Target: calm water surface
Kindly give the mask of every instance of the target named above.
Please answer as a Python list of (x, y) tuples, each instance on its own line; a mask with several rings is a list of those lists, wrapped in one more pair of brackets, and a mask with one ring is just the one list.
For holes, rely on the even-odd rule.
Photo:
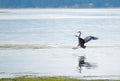
[[(0, 78), (5, 77), (28, 76), (68, 76), (78, 78), (94, 79), (98, 78), (103, 79), (101, 78), (114, 79), (120, 79), (120, 62), (119, 64), (120, 58), (120, 9), (17, 9), (9, 10), (1, 9), (0, 12)], [(75, 50), (71, 49), (77, 45), (77, 40), (74, 36), (79, 29), (82, 33), (83, 38), (89, 35), (91, 35), (95, 36), (99, 38), (99, 40), (91, 41), (85, 45), (88, 47), (85, 49), (80, 48), (80, 49)], [(78, 57), (83, 55), (86, 57), (86, 62), (96, 65), (96, 67), (88, 68), (84, 67), (82, 68), (82, 72), (80, 73), (78, 69)]]

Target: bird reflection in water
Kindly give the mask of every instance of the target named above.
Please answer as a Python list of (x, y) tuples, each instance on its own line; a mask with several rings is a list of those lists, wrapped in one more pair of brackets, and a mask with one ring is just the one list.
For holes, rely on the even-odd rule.
[(94, 63), (87, 62), (85, 61), (86, 57), (84, 56), (79, 56), (78, 65), (78, 69), (81, 74), (82, 70), (82, 67), (86, 67), (87, 69), (91, 69), (96, 67), (98, 66)]

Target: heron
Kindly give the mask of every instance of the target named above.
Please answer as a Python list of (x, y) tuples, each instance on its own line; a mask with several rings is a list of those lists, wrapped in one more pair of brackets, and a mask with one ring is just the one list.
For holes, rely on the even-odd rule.
[(92, 36), (88, 36), (84, 38), (84, 39), (79, 36), (81, 36), (81, 32), (80, 31), (76, 32), (80, 34), (78, 35), (76, 35), (74, 36), (78, 38), (78, 43), (77, 47), (72, 48), (74, 49), (78, 49), (79, 47), (84, 48), (85, 48), (87, 47), (83, 44), (87, 43), (92, 40), (97, 40), (99, 38)]

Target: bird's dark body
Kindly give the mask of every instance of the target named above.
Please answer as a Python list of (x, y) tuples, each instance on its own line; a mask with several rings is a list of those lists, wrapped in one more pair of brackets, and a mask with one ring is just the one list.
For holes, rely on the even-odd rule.
[(85, 42), (84, 39), (80, 38), (78, 38), (79, 44), (80, 47), (85, 48), (87, 46), (84, 46)]
[(78, 36), (78, 44), (76, 48), (72, 48), (75, 49), (79, 48), (77, 47), (86, 48), (86, 47), (87, 46), (83, 45), (91, 40), (97, 40), (99, 38), (92, 36), (88, 36), (83, 39), (79, 36), (81, 36), (81, 32), (79, 31), (78, 30), (79, 35), (75, 35), (77, 38)]

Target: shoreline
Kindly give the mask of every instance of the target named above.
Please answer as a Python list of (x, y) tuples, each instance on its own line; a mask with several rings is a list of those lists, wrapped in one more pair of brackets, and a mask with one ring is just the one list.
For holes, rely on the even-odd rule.
[(60, 75), (43, 75), (45, 74), (42, 75), (38, 73), (6, 73), (2, 72), (4, 73), (0, 73), (0, 80), (1, 81), (1, 79), (11, 79), (24, 78), (22, 79), (27, 78), (34, 79), (38, 78), (42, 79), (40, 78), (46, 78), (44, 79), (49, 78), (66, 78), (70, 79), (83, 80), (91, 81), (92, 80), (110, 80), (115, 81), (118, 80), (116, 81), (120, 80), (120, 75), (109, 75), (105, 76), (107, 75), (96, 76), (94, 75), (92, 76), (88, 75), (90, 76), (85, 75), (73, 76), (67, 75), (69, 76), (64, 75), (66, 76), (62, 75), (64, 76)]
[(116, 79), (81, 79), (69, 77), (65, 77), (57, 76), (59, 77), (54, 76), (52, 77), (23, 77), (9, 78), (0, 78), (0, 81), (9, 81), (7, 80), (14, 81), (120, 81), (120, 79), (114, 80)]

